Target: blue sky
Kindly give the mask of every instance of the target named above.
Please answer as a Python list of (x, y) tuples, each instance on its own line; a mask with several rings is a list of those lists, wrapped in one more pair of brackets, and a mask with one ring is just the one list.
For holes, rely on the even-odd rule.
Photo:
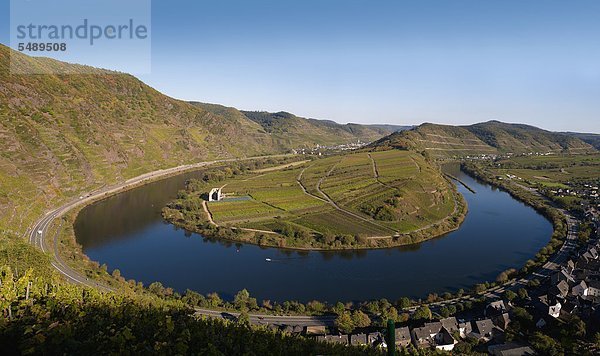
[[(526, 123), (553, 130), (570, 130), (600, 133), (600, 1), (505, 0), (501, 1), (466, 0), (374, 1), (332, 0), (276, 1), (232, 1), (228, 0), (194, 1), (152, 1), (152, 73), (139, 77), (150, 85), (171, 96), (182, 99), (218, 103), (248, 110), (289, 111), (301, 116), (331, 119), (340, 122), (415, 124), (426, 122), (465, 124), (491, 120)], [(8, 43), (8, 0), (2, 0), (0, 42)]]

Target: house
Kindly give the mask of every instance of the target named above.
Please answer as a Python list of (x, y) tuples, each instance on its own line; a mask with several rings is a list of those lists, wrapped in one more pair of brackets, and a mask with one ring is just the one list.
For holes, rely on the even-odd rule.
[(587, 252), (590, 256), (591, 254), (592, 259), (596, 260), (600, 257), (599, 256), (598, 252), (595, 247), (591, 247)]
[(460, 323), (459, 324), (459, 334), (461, 338), (466, 338), (472, 331), (472, 325), (470, 321), (464, 321)]
[(378, 347), (379, 346), (383, 347), (387, 347), (384, 336), (379, 332), (373, 332), (368, 334), (368, 344), (372, 346)]
[(588, 295), (588, 287), (585, 281), (582, 281), (578, 284), (574, 285), (571, 291), (571, 295), (575, 296), (584, 297)]
[(568, 295), (569, 291), (569, 285), (565, 280), (561, 280), (561, 281), (551, 287), (548, 291), (549, 294), (560, 298), (564, 298)]
[(539, 312), (542, 317), (549, 315), (557, 319), (560, 315), (560, 312), (562, 305), (553, 295), (544, 295), (539, 297), (539, 298), (535, 305), (536, 308)]
[(325, 335), (326, 333), (326, 327), (322, 325), (318, 326), (307, 326), (305, 331), (306, 335)]
[(591, 280), (587, 282), (588, 290), (588, 296), (590, 296), (596, 298), (600, 298), (600, 281), (596, 280)]
[(360, 333), (362, 334), (354, 334), (350, 335), (350, 344), (354, 346), (365, 346), (370, 344), (369, 342), (368, 335), (364, 333)]
[(493, 319), (492, 320), (492, 321), (495, 326), (503, 330), (507, 328), (511, 321), (509, 314), (506, 312), (491, 318)]
[(441, 318), (440, 322), (442, 325), (442, 327), (446, 329), (451, 333), (459, 330), (458, 323), (456, 317), (450, 317), (442, 319)]
[(484, 340), (488, 341), (492, 339), (494, 330), (494, 325), (491, 319), (485, 319), (481, 320), (478, 320), (474, 322), (475, 327), (474, 327), (472, 332), (471, 332), (470, 336), (475, 338), (479, 340)]
[(454, 347), (459, 341), (455, 340), (450, 331), (444, 327), (442, 327), (441, 332), (436, 335), (435, 340), (435, 348), (438, 350), (448, 351), (452, 351)]
[(536, 355), (536, 353), (531, 347), (514, 343), (508, 343), (506, 344), (501, 344), (493, 345), (488, 347), (488, 354), (495, 356), (523, 356)]
[(507, 311), (507, 308), (503, 300), (498, 300), (488, 304), (485, 309), (484, 314), (486, 317), (490, 317), (500, 315)]
[(431, 346), (434, 342), (434, 337), (440, 332), (442, 328), (442, 324), (439, 322), (433, 322), (431, 323), (427, 323), (422, 327), (412, 329), (411, 334), (413, 344), (417, 347), (426, 347)]
[(556, 273), (551, 276), (551, 281), (552, 285), (557, 285), (560, 281), (564, 281), (568, 283), (571, 282), (571, 283), (575, 283), (573, 276), (564, 269), (560, 269), (562, 270)]
[(320, 335), (316, 337), (317, 341), (319, 341), (339, 344), (348, 345), (348, 335)]
[(302, 326), (296, 325), (281, 325), (279, 328), (281, 331), (286, 333), (293, 334), (301, 334), (304, 330)]
[(401, 328), (396, 328), (395, 331), (395, 342), (397, 346), (402, 347), (407, 347), (411, 342), (411, 335), (410, 331), (408, 327), (403, 327)]
[(573, 260), (569, 259), (567, 263), (566, 269), (567, 273), (572, 275), (575, 269), (575, 262)]
[(562, 306), (561, 309), (561, 313), (567, 315), (573, 314), (579, 307), (579, 304), (576, 298), (571, 298), (571, 300), (567, 300)]

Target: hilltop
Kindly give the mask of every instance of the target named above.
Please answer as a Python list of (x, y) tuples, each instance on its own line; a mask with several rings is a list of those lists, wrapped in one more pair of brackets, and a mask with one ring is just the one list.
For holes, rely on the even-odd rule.
[(465, 126), (459, 126), (443, 125), (426, 123), (407, 131), (397, 132), (374, 143), (373, 147), (391, 147), (421, 151), (425, 150), (436, 156), (456, 156), (472, 154), (484, 154), (545, 152), (583, 153), (596, 151), (593, 146), (572, 135), (547, 131), (539, 128), (527, 125), (506, 123), (495, 121), (488, 122)]
[(216, 115), (252, 122), (259, 126), (259, 130), (262, 134), (266, 134), (273, 140), (273, 144), (280, 149), (293, 148), (309, 148), (318, 145), (332, 146), (352, 142), (372, 142), (403, 127), (390, 125), (389, 126), (350, 124), (339, 124), (333, 121), (303, 118), (287, 112), (272, 113), (261, 111), (242, 111), (235, 108), (220, 105), (192, 102), (192, 104)]
[[(234, 109), (209, 104), (195, 105), (168, 97), (130, 75), (42, 58), (29, 57), (0, 44), (0, 181), (0, 228), (22, 233), (32, 221), (58, 202), (105, 185), (125, 180), (153, 170), (217, 158), (243, 157), (286, 152), (300, 145), (339, 144), (380, 138), (391, 131), (362, 128), (358, 125), (339, 134), (338, 124), (329, 123), (321, 125), (315, 120), (288, 134), (276, 135), (267, 132), (263, 126)], [(42, 68), (71, 74), (61, 75), (9, 75), (10, 55), (19, 73)], [(303, 135), (301, 130), (307, 130), (309, 134)], [(326, 130), (320, 126), (332, 127)]]

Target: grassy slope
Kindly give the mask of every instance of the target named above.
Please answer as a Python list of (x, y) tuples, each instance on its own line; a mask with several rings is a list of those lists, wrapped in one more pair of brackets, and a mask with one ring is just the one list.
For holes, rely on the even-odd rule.
[(330, 121), (301, 118), (285, 112), (273, 113), (263, 112), (241, 111), (234, 108), (213, 104), (191, 102), (196, 106), (215, 114), (233, 118), (243, 119), (253, 123), (262, 134), (267, 134), (279, 148), (284, 149), (292, 148), (313, 147), (317, 145), (333, 145), (344, 144), (357, 141), (370, 142), (378, 139), (394, 131), (398, 127), (392, 126), (386, 127), (352, 124), (343, 125)]
[(576, 137), (589, 144), (593, 146), (598, 150), (600, 150), (600, 134), (588, 133), (583, 133), (565, 132), (565, 134), (571, 136)]
[(397, 147), (407, 149), (426, 150), (435, 156), (455, 156), (471, 154), (491, 154), (513, 152), (513, 153), (546, 152), (551, 151), (556, 152), (579, 153), (589, 152), (595, 150), (592, 146), (575, 137), (559, 133), (551, 132), (526, 125), (501, 123), (496, 121), (490, 121), (468, 126), (455, 126), (431, 124), (423, 124), (411, 130), (395, 133), (378, 141), (373, 145), (388, 147)]
[(359, 139), (363, 142), (371, 142), (392, 132), (386, 129), (355, 124), (350, 124), (342, 125), (331, 121), (310, 119), (301, 118), (289, 113), (283, 112), (274, 113), (262, 112), (254, 112), (244, 111), (243, 114), (250, 119), (258, 123), (270, 134), (279, 140), (289, 140), (289, 144), (300, 146), (313, 146), (317, 143), (328, 145), (332, 145), (351, 142), (355, 142)]
[[(152, 170), (215, 158), (237, 157), (276, 153), (298, 146), (307, 135), (299, 135), (294, 139), (270, 135), (258, 124), (236, 110), (213, 105), (197, 106), (165, 96), (130, 75), (60, 62), (49, 59), (27, 57), (0, 44), (0, 229), (20, 233), (47, 209), (62, 200), (105, 185), (130, 178)], [(10, 75), (9, 60), (12, 55), (13, 64), (21, 71), (39, 67), (73, 73), (66, 75)], [(331, 143), (321, 135), (310, 143)], [(349, 133), (337, 143), (356, 141)], [(88, 74), (78, 74), (84, 69)]]

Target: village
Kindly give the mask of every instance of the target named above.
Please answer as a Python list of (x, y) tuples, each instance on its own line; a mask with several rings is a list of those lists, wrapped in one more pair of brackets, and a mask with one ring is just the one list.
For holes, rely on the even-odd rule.
[[(534, 330), (545, 331), (567, 327), (585, 333), (586, 325), (600, 325), (600, 234), (599, 203), (597, 182), (569, 183), (569, 188), (547, 189), (537, 189), (539, 193), (551, 199), (555, 196), (566, 195), (576, 196), (581, 199), (575, 209), (578, 219), (570, 217), (575, 224), (569, 233), (573, 240), (564, 243), (570, 245), (567, 256), (561, 264), (555, 263), (552, 270), (545, 273), (533, 273), (527, 280), (526, 288), (511, 289), (509, 284), (497, 298), (480, 299), (478, 305), (468, 312), (440, 318), (439, 305), (430, 305), (433, 314), (438, 316), (438, 320), (397, 326), (394, 337), (396, 347), (403, 348), (461, 352), (475, 348), (480, 352), (484, 350), (493, 355), (536, 355), (533, 346), (518, 340), (524, 324), (531, 324)], [(326, 342), (387, 348), (385, 331), (377, 329), (353, 334), (331, 333), (324, 326), (303, 328), (285, 327), (288, 332), (304, 334)], [(509, 180), (523, 180), (514, 175), (506, 175)], [(580, 230), (583, 226), (587, 229), (584, 233)]]
[[(452, 316), (414, 326), (396, 326), (394, 338), (397, 348), (425, 349), (443, 351), (452, 351), (464, 345), (483, 347), (491, 355), (532, 355), (536, 354), (531, 345), (514, 340), (515, 332), (519, 333), (519, 326), (512, 325), (515, 320), (517, 324), (529, 321), (534, 324), (536, 329), (560, 328), (569, 325), (573, 325), (573, 320), (600, 325), (600, 242), (596, 229), (594, 241), (573, 254), (559, 270), (539, 283), (530, 283), (526, 293), (519, 289), (519, 295), (508, 288), (500, 299), (486, 301), (483, 307), (470, 312), (470, 317)], [(383, 329), (351, 334), (329, 333), (325, 326), (312, 326), (306, 327), (282, 326), (282, 330), (292, 334), (301, 334), (326, 342), (348, 345), (387, 348), (385, 333)]]

